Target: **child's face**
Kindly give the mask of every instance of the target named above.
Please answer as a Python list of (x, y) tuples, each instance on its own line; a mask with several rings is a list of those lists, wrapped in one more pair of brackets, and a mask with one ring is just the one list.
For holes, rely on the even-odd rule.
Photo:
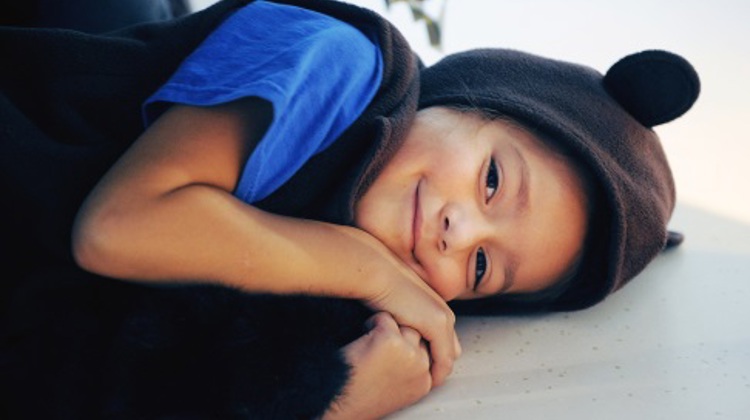
[(585, 198), (581, 181), (570, 164), (544, 147), (535, 137), (505, 121), (487, 121), (478, 116), (435, 106), (419, 111), (403, 145), (357, 205), (355, 212), (356, 224), (383, 242), (446, 300), (480, 297), (501, 293), (538, 291), (551, 285), (571, 267), (581, 250), (586, 230)]

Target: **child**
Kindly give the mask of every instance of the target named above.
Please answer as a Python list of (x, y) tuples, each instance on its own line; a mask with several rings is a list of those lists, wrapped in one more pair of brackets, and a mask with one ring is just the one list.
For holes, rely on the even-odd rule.
[[(698, 93), (697, 76), (683, 59), (661, 51), (627, 57), (603, 76), (586, 68), (505, 50), (480, 50), (454, 55), (420, 72), (413, 54), (388, 24), (364, 11), (338, 3), (307, 2), (302, 9), (259, 1), (236, 11), (214, 30), (214, 23), (239, 6), (228, 0), (197, 17), (169, 26), (137, 28), (125, 35), (145, 43), (147, 52), (110, 40), (137, 64), (119, 63), (107, 75), (136, 75), (132, 80), (81, 78), (91, 92), (116, 86), (114, 103), (82, 100), (76, 104), (90, 120), (83, 129), (38, 106), (21, 87), (6, 85), (14, 104), (3, 119), (20, 122), (14, 111), (47, 118), (49, 126), (8, 125), (17, 133), (32, 129), (65, 138), (74, 129), (91, 135), (81, 141), (96, 156), (92, 143), (106, 137), (103, 162), (117, 160), (62, 184), (75, 184), (73, 198), (54, 190), (38, 195), (77, 211), (84, 187), (107, 171), (78, 212), (73, 232), (73, 254), (78, 264), (101, 275), (147, 283), (213, 283), (224, 288), (186, 288), (187, 293), (138, 288), (136, 309), (115, 291), (126, 318), (149, 320), (135, 340), (148, 343), (143, 360), (117, 349), (106, 361), (135, 367), (105, 393), (104, 412), (174, 414), (178, 412), (261, 415), (351, 417), (384, 415), (415, 401), (446, 378), (459, 351), (447, 300), (475, 299), (455, 306), (467, 311), (578, 309), (594, 304), (638, 273), (666, 243), (665, 226), (675, 200), (671, 176), (656, 135), (648, 128), (678, 117), (692, 105)], [(270, 309), (234, 290), (275, 295), (308, 295), (355, 299), (378, 313), (369, 319), (367, 334), (335, 334), (321, 322), (289, 339), (261, 329), (283, 325), (283, 302)], [(277, 377), (299, 379), (276, 363), (290, 347), (314, 347), (313, 352), (294, 349), (288, 364), (313, 371), (324, 365), (329, 380), (306, 376), (301, 383), (278, 382)], [(8, 160), (7, 189), (31, 208), (47, 216), (34, 202), (36, 192), (16, 192), (23, 169)], [(133, 135), (132, 98), (147, 99), (145, 113), (151, 124), (141, 135)], [(170, 78), (174, 66), (191, 48), (170, 43), (170, 34), (189, 34), (186, 44), (199, 43), (208, 31), (214, 31)], [(35, 240), (25, 246), (39, 251), (51, 267), (65, 264), (66, 255), (55, 255), (59, 244), (43, 247)], [(222, 335), (224, 324), (250, 323), (262, 313), (266, 324)], [(27, 270), (42, 256), (21, 250), (14, 265)], [(199, 348), (208, 342), (232, 358), (209, 360), (216, 350), (184, 349), (189, 342)], [(84, 45), (104, 55), (95, 38), (50, 40)], [(222, 66), (228, 55), (255, 59), (237, 69)], [(320, 300), (312, 309), (317, 318), (341, 301)], [(18, 133), (3, 140), (12, 152), (24, 149)], [(273, 366), (267, 380), (253, 364), (254, 357)], [(16, 52), (22, 43), (4, 39), (3, 47)], [(307, 314), (304, 300), (295, 302), (292, 312)], [(187, 368), (193, 373), (188, 386), (178, 379)], [(172, 358), (186, 351), (190, 360), (173, 364)], [(334, 352), (345, 360), (316, 361)], [(79, 57), (64, 57), (63, 65), (74, 67)], [(262, 392), (270, 392), (274, 402), (258, 402)], [(359, 323), (356, 309), (351, 320), (335, 321), (345, 324)], [(49, 84), (67, 98), (67, 87)], [(21, 239), (17, 224), (5, 227)], [(15, 328), (9, 336), (24, 337), (23, 329)], [(166, 369), (168, 379), (149, 376)], [(5, 354), (21, 354), (18, 344)], [(109, 103), (117, 112), (99, 111)], [(195, 382), (222, 388), (210, 391)], [(124, 133), (106, 132), (119, 125)], [(334, 57), (345, 65), (329, 65)]]

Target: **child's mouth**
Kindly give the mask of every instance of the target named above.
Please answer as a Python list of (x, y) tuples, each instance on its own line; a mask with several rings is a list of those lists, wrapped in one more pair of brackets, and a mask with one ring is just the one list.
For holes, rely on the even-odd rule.
[(415, 189), (414, 200), (414, 204), (413, 206), (414, 210), (412, 224), (412, 255), (417, 263), (422, 264), (417, 256), (417, 245), (421, 237), (421, 231), (422, 219), (419, 196), (421, 180), (418, 181)]

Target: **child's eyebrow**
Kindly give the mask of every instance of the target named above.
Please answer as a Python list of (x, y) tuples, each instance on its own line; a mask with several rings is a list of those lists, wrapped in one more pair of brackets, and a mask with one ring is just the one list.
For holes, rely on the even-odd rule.
[(521, 214), (528, 211), (529, 203), (529, 190), (530, 174), (528, 165), (524, 157), (515, 145), (511, 146), (515, 152), (520, 162), (520, 181), (518, 190), (516, 194), (516, 214)]
[(518, 266), (518, 261), (516, 257), (511, 257), (506, 263), (504, 273), (503, 285), (498, 292), (500, 294), (505, 292), (510, 289), (513, 285), (515, 280), (515, 274), (517, 270)]
[[(512, 148), (516, 154), (520, 163), (520, 178), (519, 187), (516, 193), (516, 202), (515, 211), (516, 215), (520, 215), (528, 211), (529, 203), (529, 192), (530, 172), (527, 162), (522, 154), (514, 144)], [(503, 293), (508, 290), (513, 286), (515, 279), (515, 274), (519, 265), (517, 257), (511, 255), (506, 262), (504, 273), (503, 285), (498, 293)]]

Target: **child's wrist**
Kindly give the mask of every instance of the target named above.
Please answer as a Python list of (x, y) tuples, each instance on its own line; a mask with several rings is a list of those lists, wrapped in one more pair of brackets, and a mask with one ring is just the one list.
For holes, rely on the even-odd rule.
[(395, 262), (389, 250), (377, 239), (362, 229), (346, 226), (338, 226), (343, 234), (350, 237), (352, 243), (346, 247), (346, 254), (338, 257), (346, 260), (346, 264), (350, 264), (347, 270), (345, 282), (347, 284), (352, 297), (369, 302), (376, 301), (384, 296), (393, 288), (393, 284), (396, 278), (394, 267)]

